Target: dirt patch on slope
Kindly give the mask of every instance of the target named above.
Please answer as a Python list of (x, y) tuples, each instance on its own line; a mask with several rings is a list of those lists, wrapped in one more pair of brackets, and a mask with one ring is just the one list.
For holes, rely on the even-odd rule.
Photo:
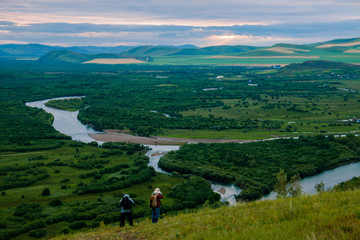
[(360, 41), (356, 42), (347, 43), (337, 44), (326, 44), (318, 46), (316, 47), (319, 48), (328, 48), (338, 46), (342, 47), (341, 46), (345, 47), (354, 46), (360, 45)]

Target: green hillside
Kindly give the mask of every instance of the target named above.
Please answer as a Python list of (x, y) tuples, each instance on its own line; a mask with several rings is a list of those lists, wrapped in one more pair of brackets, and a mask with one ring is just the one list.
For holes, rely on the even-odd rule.
[(257, 49), (259, 47), (249, 46), (240, 46), (242, 45), (236, 46), (229, 46), (224, 45), (220, 46), (212, 46), (200, 48), (194, 48), (182, 49), (182, 50), (172, 54), (170, 55), (213, 55), (228, 54), (232, 54), (242, 52), (244, 52)]
[(1, 50), (7, 53), (12, 56), (24, 56), (39, 57), (51, 51), (61, 49), (61, 47), (41, 45), (42, 44), (29, 44), (25, 45), (13, 44), (8, 44), (4, 45), (0, 45), (0, 50)]
[(291, 239), (360, 239), (360, 190), (353, 191), (324, 193), (314, 196), (303, 196), (296, 198), (289, 198), (270, 201), (260, 201), (229, 207), (225, 206), (217, 209), (204, 208), (196, 212), (163, 218), (155, 226), (148, 219), (135, 223), (134, 227), (121, 228), (117, 226), (101, 225), (100, 228), (77, 233), (73, 235), (57, 236), (54, 240), (70, 239), (74, 240), (95, 239), (215, 239), (282, 239), (286, 240)]
[(277, 74), (278, 76), (285, 75), (302, 74), (302, 75), (306, 74), (310, 74), (317, 73), (318, 74), (326, 72), (340, 72), (355, 73), (355, 72), (359, 73), (360, 71), (360, 66), (352, 64), (337, 62), (321, 60), (310, 60), (312, 61), (307, 61), (303, 63), (293, 63), (283, 68), (279, 69), (279, 70)]
[(336, 39), (328, 41), (316, 43), (311, 45), (315, 46), (318, 46), (326, 44), (340, 44), (349, 43), (356, 42), (360, 41), (360, 38), (352, 38), (348, 39)]
[(179, 51), (181, 49), (174, 47), (167, 47), (147, 46), (143, 46), (141, 47), (137, 47), (121, 53), (123, 54), (121, 55), (128, 56), (138, 57), (151, 56), (163, 56), (175, 53)]
[(9, 54), (1, 50), (0, 51), (0, 56), (11, 56)]
[(92, 59), (89, 56), (74, 52), (67, 50), (55, 50), (57, 51), (52, 51), (39, 58), (39, 62), (47, 63), (48, 62), (62, 62), (75, 63), (79, 63), (90, 60)]
[[(174, 65), (213, 65), (236, 66), (264, 66), (266, 67), (278, 65), (284, 66), (293, 63), (300, 63), (309, 60), (324, 60), (360, 64), (360, 38), (354, 38), (350, 39), (339, 39), (330, 41), (311, 44), (305, 44), (301, 45), (297, 44), (283, 43), (276, 44), (268, 47), (242, 46), (244, 45), (230, 46), (225, 45), (217, 46), (210, 46), (201, 48), (169, 46), (144, 46), (136, 47), (117, 53), (100, 53), (89, 55), (82, 54), (85, 50), (73, 47), (74, 51), (64, 50), (57, 50), (46, 54), (39, 60), (43, 62), (56, 62), (79, 63), (98, 58), (133, 58), (144, 61), (146, 57), (151, 56), (151, 65)], [(50, 50), (44, 46), (39, 46), (41, 52)], [(23, 46), (27, 48), (33, 47), (37, 50), (36, 46)], [(0, 50), (7, 51), (0, 46)]]

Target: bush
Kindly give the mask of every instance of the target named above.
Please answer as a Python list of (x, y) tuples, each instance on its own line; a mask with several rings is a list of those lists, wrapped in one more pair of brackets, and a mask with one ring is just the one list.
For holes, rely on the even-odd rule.
[(62, 179), (60, 183), (65, 183), (70, 181), (69, 178), (66, 178)]
[(40, 238), (44, 237), (47, 233), (46, 230), (42, 229), (36, 229), (38, 230), (33, 230), (28, 233), (28, 236), (35, 238)]
[(7, 224), (4, 222), (0, 222), (0, 229), (6, 229), (7, 228)]
[(33, 215), (37, 215), (41, 213), (42, 208), (41, 207), (38, 203), (23, 203), (18, 206), (17, 206), (13, 215), (17, 217), (24, 217), (30, 219), (28, 218), (33, 218)]
[(60, 233), (65, 234), (69, 234), (70, 230), (69, 232), (69, 229), (65, 228), (63, 229), (62, 229)]
[(42, 192), (42, 196), (49, 196), (50, 195), (50, 191), (49, 188), (45, 188)]
[(62, 201), (60, 199), (56, 198), (52, 200), (49, 204), (49, 206), (53, 206), (53, 207), (57, 206), (61, 206), (62, 205)]
[(74, 222), (68, 226), (70, 227), (68, 228), (75, 229), (80, 229), (86, 227), (87, 225), (85, 221), (76, 221), (78, 222)]

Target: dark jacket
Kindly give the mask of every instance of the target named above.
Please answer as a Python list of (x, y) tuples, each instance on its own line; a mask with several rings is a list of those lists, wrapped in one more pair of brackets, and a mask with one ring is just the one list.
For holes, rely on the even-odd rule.
[(121, 213), (128, 213), (132, 211), (131, 207), (130, 209), (124, 209), (123, 206), (121, 206), (121, 202), (124, 197), (128, 197), (129, 199), (132, 203), (133, 205), (134, 203), (134, 202), (130, 197), (128, 194), (124, 194), (123, 198), (119, 201), (119, 204), (121, 207)]

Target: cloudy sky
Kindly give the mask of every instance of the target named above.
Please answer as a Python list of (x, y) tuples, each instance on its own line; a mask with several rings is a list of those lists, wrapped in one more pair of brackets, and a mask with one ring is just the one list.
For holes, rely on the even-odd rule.
[(72, 46), (93, 45), (106, 46), (129, 45), (172, 45), (193, 44), (198, 46), (221, 45), (247, 45), (268, 46), (279, 42), (294, 43), (311, 43), (339, 38), (360, 37), (360, 0), (209, 0), (0, 0), (0, 44), (15, 43), (36, 43), (49, 45)]

